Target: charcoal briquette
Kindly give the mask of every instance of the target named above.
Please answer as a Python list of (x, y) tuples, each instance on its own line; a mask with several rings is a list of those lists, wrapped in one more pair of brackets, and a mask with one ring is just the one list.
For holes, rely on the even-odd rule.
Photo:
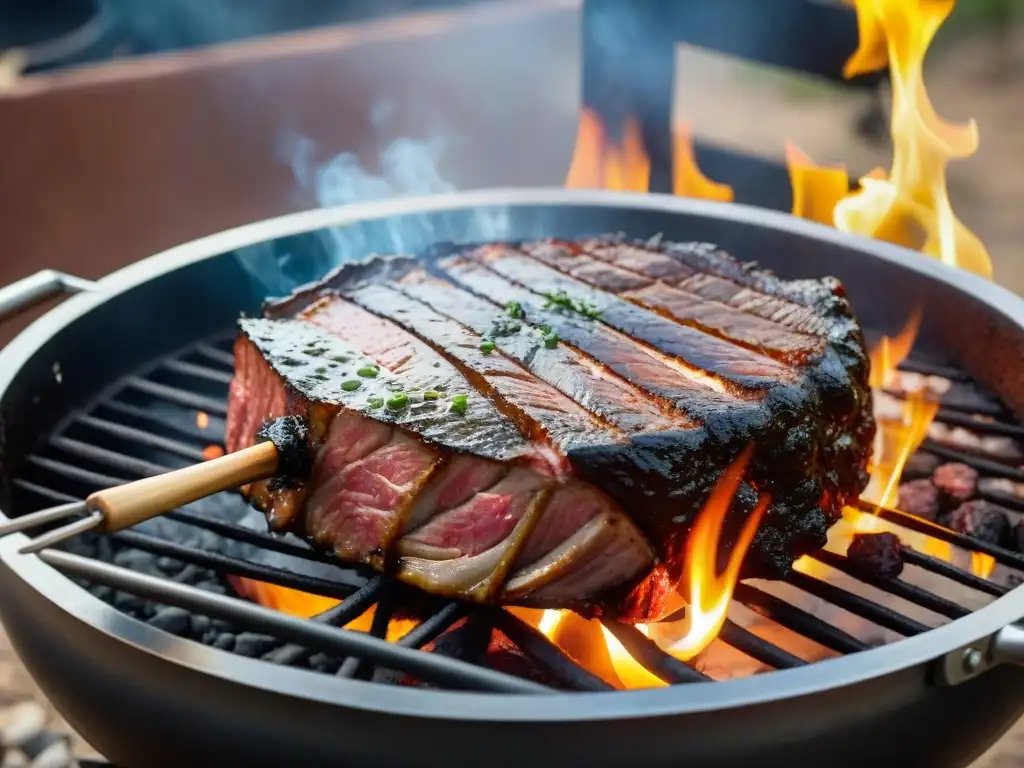
[(851, 566), (858, 574), (869, 577), (894, 578), (899, 576), (903, 568), (902, 550), (903, 546), (896, 534), (887, 532), (855, 534), (847, 550), (847, 557)]
[(270, 636), (247, 632), (244, 632), (236, 636), (235, 647), (235, 652), (247, 656), (255, 658), (267, 652), (277, 645), (279, 641)]
[(113, 559), (114, 564), (133, 571), (153, 575), (159, 575), (159, 570), (156, 565), (156, 558), (149, 553), (138, 550), (129, 549), (125, 549), (115, 555)]
[(1013, 533), (1013, 544), (1018, 551), (1024, 552), (1024, 520), (1022, 520), (1014, 526)]
[(203, 637), (211, 628), (212, 623), (209, 617), (199, 614), (192, 614), (189, 619), (190, 631), (197, 637)]
[(1004, 509), (990, 502), (982, 500), (975, 500), (962, 503), (950, 516), (947, 524), (953, 530), (994, 545), (1003, 546), (1007, 544), (1011, 536), (1010, 522)]
[(172, 576), (182, 571), (187, 566), (181, 561), (170, 557), (162, 556), (157, 561), (157, 566), (165, 573)]
[(929, 479), (941, 464), (941, 459), (933, 454), (928, 453), (924, 451), (917, 451), (910, 456), (905, 465), (901, 477), (905, 480)]
[(50, 747), (55, 744), (62, 741), (66, 742), (70, 739), (66, 734), (62, 734), (51, 730), (42, 730), (30, 739), (21, 744), (20, 748), (30, 760), (34, 760), (42, 753)]
[(954, 462), (944, 464), (937, 468), (932, 477), (932, 482), (939, 491), (941, 504), (947, 509), (954, 509), (960, 504), (972, 498), (976, 493), (978, 478), (978, 472), (968, 465)]
[(113, 602), (114, 607), (125, 612), (134, 612), (140, 609), (143, 603), (139, 597), (123, 592), (116, 592)]
[(201, 643), (208, 645), (212, 645), (220, 635), (221, 633), (216, 630), (212, 629), (207, 629), (203, 634), (201, 638)]
[(909, 514), (934, 522), (938, 518), (940, 502), (940, 492), (929, 479), (918, 479), (903, 483), (899, 487), (899, 493), (897, 508)]
[(340, 660), (322, 653), (313, 654), (309, 659), (309, 665), (313, 670), (332, 674), (337, 671), (341, 664)]
[(103, 585), (92, 585), (89, 591), (96, 597), (107, 602), (112, 601), (115, 590), (109, 586)]
[(228, 633), (220, 633), (213, 643), (213, 647), (223, 650), (234, 650), (236, 639), (235, 635)]
[(207, 579), (196, 583), (195, 586), (209, 592), (217, 594), (226, 594), (227, 591), (223, 584), (219, 581)]
[(190, 564), (178, 569), (173, 576), (173, 580), (180, 583), (194, 584), (208, 577), (208, 572), (207, 570), (193, 564)]
[(166, 607), (158, 610), (149, 621), (150, 625), (174, 634), (183, 634), (189, 626), (190, 614), (187, 610), (175, 607)]

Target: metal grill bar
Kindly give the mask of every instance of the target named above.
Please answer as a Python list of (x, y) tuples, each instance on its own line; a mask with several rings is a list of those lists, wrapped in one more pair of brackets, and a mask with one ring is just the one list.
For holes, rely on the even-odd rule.
[[(184, 508), (168, 514), (171, 519), (238, 542), (308, 560), (336, 564), (336, 578), (318, 579), (131, 531), (115, 535), (116, 542), (220, 573), (227, 573), (339, 599), (339, 605), (305, 623), (329, 628), (352, 621), (376, 603), (372, 631), (363, 638), (413, 652), (440, 637), (463, 617), (477, 618), (482, 654), (492, 626), (501, 632), (557, 683), (574, 690), (607, 690), (611, 686), (577, 663), (533, 627), (504, 610), (483, 608), (456, 601), (442, 603), (396, 644), (383, 641), (398, 593), (390, 579), (339, 564), (304, 545)], [(91, 412), (75, 418), (69, 428), (90, 430), (122, 442), (122, 449), (89, 445), (79, 436), (56, 435), (49, 444), (63, 455), (134, 477), (160, 473), (173, 467), (131, 454), (136, 446), (147, 456), (154, 452), (193, 461), (203, 454), (200, 446), (216, 440), (223, 425), (214, 415), (207, 430), (195, 424), (190, 410), (226, 415), (225, 401), (135, 375), (124, 381), (125, 388), (151, 396), (164, 405), (155, 410), (113, 397), (99, 402)], [(868, 645), (782, 599), (745, 584), (738, 585), (734, 598), (776, 623), (837, 652), (846, 653), (867, 649)], [(788, 581), (802, 590), (883, 627), (908, 636), (927, 631), (928, 627), (870, 600), (813, 577), (795, 572)], [(705, 681), (710, 678), (668, 654), (636, 628), (614, 622), (604, 624), (635, 659), (651, 673), (672, 684)], [(346, 658), (337, 674), (359, 678), (372, 676), (374, 665), (406, 672), (429, 682), (428, 677), (374, 656), (298, 641), (274, 629), (271, 633), (288, 643), (263, 655), (264, 660), (279, 664), (298, 664), (316, 649)], [(222, 387), (230, 378), (233, 356), (207, 343), (190, 349), (180, 357), (149, 368), (150, 374), (163, 371)], [(1024, 568), (1024, 557), (891, 510), (869, 508), (865, 509), (896, 523), (974, 551), (984, 552), (1013, 567)], [(774, 669), (803, 665), (806, 661), (729, 621), (718, 639)], [(127, 481), (47, 455), (32, 454), (27, 463), (35, 469), (93, 490)], [(994, 597), (1008, 590), (922, 553), (906, 550), (904, 560)], [(965, 608), (906, 582), (886, 580), (872, 585), (948, 617), (966, 614)], [(24, 491), (60, 504), (79, 501), (74, 495), (19, 477), (14, 484)], [(822, 562), (850, 573), (847, 559), (824, 552)], [(152, 434), (132, 425), (152, 425), (166, 435)], [(429, 665), (443, 653), (428, 653), (423, 664)], [(187, 362), (188, 357), (209, 361), (210, 365)], [(45, 558), (64, 554), (47, 549)], [(190, 603), (181, 607), (203, 612)]]
[(735, 598), (756, 612), (826, 647), (841, 653), (851, 653), (868, 649), (870, 646), (807, 612), (775, 596), (747, 584), (740, 583), (735, 590)]
[(993, 435), (1004, 436), (1024, 441), (1024, 426), (998, 421), (988, 421), (976, 418), (965, 413), (943, 408), (939, 408), (934, 419), (939, 422), (954, 426), (962, 427), (981, 435)]
[(915, 585), (906, 582), (898, 578), (887, 578), (860, 571), (845, 557), (828, 551), (820, 551), (813, 556), (814, 559), (864, 582), (939, 614), (955, 619), (969, 614), (970, 610)]
[(209, 568), (220, 573), (228, 573), (245, 578), (273, 583), (282, 586), (331, 598), (343, 599), (362, 583), (361, 578), (356, 584), (350, 571), (339, 569), (338, 580), (328, 580), (301, 575), (270, 566), (254, 563), (214, 552), (207, 552), (166, 540), (130, 531), (123, 531), (112, 534), (112, 538), (134, 548)]
[(387, 667), (401, 670), (427, 682), (448, 687), (510, 693), (549, 693), (551, 689), (536, 683), (439, 655), (429, 655), (361, 633), (327, 626), (303, 620), (238, 599), (212, 593), (183, 584), (142, 574), (84, 557), (56, 550), (45, 550), (38, 555), (43, 561), (60, 571), (139, 596), (232, 622), (258, 632), (270, 634), (292, 642), (334, 654), (357, 655)]
[(935, 376), (957, 382), (967, 382), (971, 379), (961, 371), (951, 366), (934, 363), (913, 358), (907, 358), (898, 365), (899, 369), (903, 371), (929, 376)]
[(704, 682), (710, 680), (707, 676), (661, 650), (659, 646), (634, 627), (606, 619), (603, 624), (616, 638), (633, 658), (648, 671), (666, 682), (674, 684), (696, 682)]
[(922, 444), (921, 448), (948, 461), (962, 463), (972, 467), (985, 475), (1013, 480), (1017, 482), (1024, 482), (1024, 469), (1011, 465), (977, 456), (945, 446), (927, 438)]

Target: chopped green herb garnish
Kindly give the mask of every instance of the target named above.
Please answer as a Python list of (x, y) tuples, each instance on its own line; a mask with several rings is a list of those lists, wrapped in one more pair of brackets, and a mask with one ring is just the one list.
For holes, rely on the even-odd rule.
[(549, 324), (544, 324), (539, 327), (540, 331), (544, 334), (548, 334), (552, 332), (552, 328)]
[(522, 319), (524, 316), (524, 311), (520, 302), (514, 301), (509, 301), (506, 305), (506, 310), (509, 317), (516, 319)]
[(348, 358), (342, 355), (332, 356), (332, 360), (338, 363), (344, 363), (348, 362)]
[(369, 378), (374, 378), (379, 374), (379, 370), (373, 367), (367, 366), (363, 366), (356, 371), (357, 375), (362, 377)]
[(559, 339), (558, 335), (553, 332), (545, 334), (543, 338), (544, 346), (549, 349), (553, 349), (557, 346)]
[(437, 400), (440, 396), (438, 392), (434, 390), (429, 390), (423, 393), (424, 400)]
[(325, 367), (320, 367), (316, 368), (316, 373), (321, 374), (326, 374), (327, 372), (327, 368)]
[(409, 401), (408, 395), (404, 393), (394, 393), (386, 402), (386, 406), (388, 410), (398, 411), (407, 406)]
[(343, 391), (354, 391), (360, 388), (361, 382), (357, 380), (347, 380), (341, 384)]
[(579, 314), (590, 319), (595, 319), (599, 317), (601, 313), (597, 306), (590, 302), (584, 300), (574, 301), (564, 290), (560, 290), (553, 293), (545, 293), (546, 302), (544, 308), (550, 310), (562, 312), (570, 312)]
[(481, 343), (479, 348), (482, 353), (486, 354), (490, 354), (495, 348), (495, 342), (488, 340), (486, 340)]
[(383, 398), (379, 397), (372, 397), (368, 399), (368, 405), (371, 409), (375, 409), (381, 407), (384, 403)]
[(456, 394), (451, 399), (450, 411), (461, 415), (465, 413), (468, 407), (468, 398), (466, 394)]

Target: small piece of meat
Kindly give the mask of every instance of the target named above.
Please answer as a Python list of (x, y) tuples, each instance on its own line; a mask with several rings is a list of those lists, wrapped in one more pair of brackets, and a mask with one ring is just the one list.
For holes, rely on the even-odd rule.
[(294, 533), (345, 562), (366, 564), (434, 594), (482, 602), (561, 608), (633, 622), (663, 618), (680, 588), (691, 528), (721, 476), (748, 447), (750, 460), (724, 523), (723, 552), (730, 548), (760, 498), (771, 500), (743, 565), (743, 577), (784, 578), (795, 559), (826, 544), (828, 528), (867, 484), (866, 464), (875, 431), (863, 335), (839, 284), (832, 279), (785, 281), (702, 244), (642, 243), (600, 236), (576, 244), (562, 241), (435, 247), (419, 257), (384, 256), (343, 264), (322, 280), (264, 306), (264, 318), (241, 320), (225, 439), (232, 452), (250, 446), (266, 421), (284, 416), (303, 426), (310, 470), (253, 483), (242, 491), (265, 514), (272, 530)]
[(899, 485), (899, 496), (897, 508), (912, 515), (934, 522), (938, 520), (940, 503), (940, 492), (929, 479), (918, 479)]
[(862, 533), (854, 535), (847, 551), (847, 557), (851, 566), (858, 574), (870, 579), (875, 578), (888, 579), (898, 577), (902, 572), (904, 564), (902, 557), (903, 545), (898, 537), (890, 532), (880, 532), (878, 533)]
[(960, 504), (972, 498), (976, 494), (978, 479), (978, 472), (970, 466), (960, 463), (946, 463), (937, 468), (932, 477), (932, 482), (939, 491), (942, 507), (947, 510), (954, 509)]
[(1011, 530), (1006, 511), (1001, 507), (983, 500), (973, 500), (962, 504), (949, 516), (948, 527), (956, 531), (997, 546), (1004, 546), (1009, 542)]
[(922, 450), (918, 450), (910, 456), (905, 465), (902, 474), (902, 480), (912, 481), (920, 479), (930, 479), (942, 462), (939, 457)]

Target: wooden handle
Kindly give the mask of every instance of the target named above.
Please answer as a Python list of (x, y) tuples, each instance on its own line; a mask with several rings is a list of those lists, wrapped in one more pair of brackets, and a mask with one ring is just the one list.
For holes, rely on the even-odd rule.
[(258, 443), (244, 450), (199, 464), (93, 493), (86, 500), (87, 508), (103, 512), (102, 531), (111, 532), (129, 527), (210, 495), (251, 482), (272, 477), (277, 471), (278, 455), (274, 444), (268, 441)]

